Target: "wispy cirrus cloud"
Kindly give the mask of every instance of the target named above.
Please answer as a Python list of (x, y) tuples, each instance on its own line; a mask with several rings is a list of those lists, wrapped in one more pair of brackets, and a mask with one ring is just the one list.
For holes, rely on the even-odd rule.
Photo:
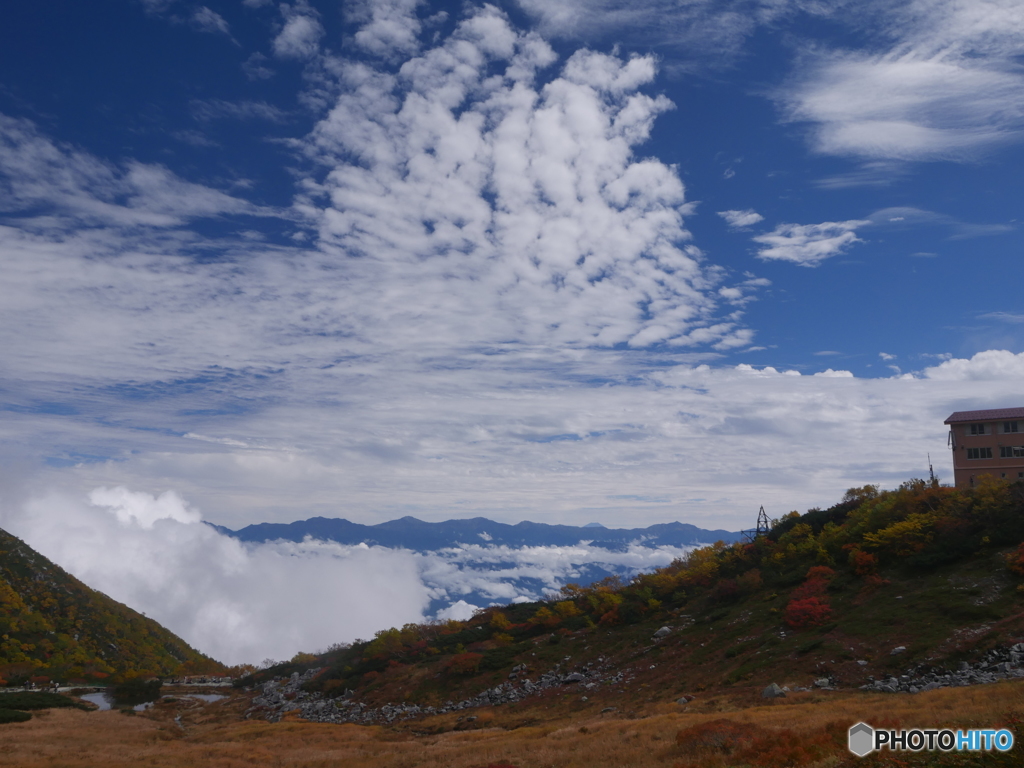
[(219, 119), (260, 120), (276, 123), (287, 121), (287, 114), (282, 110), (264, 101), (229, 101), (221, 99), (195, 99), (190, 102), (191, 110), (196, 119), (205, 122)]
[[(870, 28), (876, 40), (884, 41), (874, 50), (819, 49), (804, 59), (791, 81), (777, 94), (788, 120), (809, 123), (812, 148), (821, 153), (854, 157), (870, 162), (887, 161), (968, 160), (1007, 142), (1019, 141), (1024, 134), (1024, 76), (1016, 62), (1024, 32), (1024, 14), (1017, 3), (995, 0), (961, 3), (954, 0), (915, 0), (898, 5), (878, 4), (857, 7), (857, 25)], [(850, 12), (839, 7), (834, 13), (841, 20)]]
[(983, 319), (994, 320), (998, 322), (1012, 324), (1019, 324), (1024, 323), (1024, 314), (1020, 313), (1007, 312), (1003, 311), (983, 313), (977, 317)]
[(720, 68), (734, 64), (749, 36), (761, 25), (770, 23), (799, 4), (785, 0), (691, 0), (682, 3), (671, 0), (516, 0), (517, 4), (536, 22), (541, 33), (549, 37), (597, 42), (609, 38), (641, 49), (658, 48), (672, 51), (672, 68), (693, 69)]
[(191, 17), (191, 21), (196, 28), (203, 32), (217, 34), (221, 34), (231, 37), (230, 26), (226, 20), (219, 14), (205, 6), (201, 6), (194, 11)]
[[(0, 115), (0, 188), (3, 192), (0, 210), (6, 214), (61, 216), (80, 223), (107, 224), (117, 227), (138, 226), (167, 227), (180, 225), (193, 218), (232, 214), (267, 215), (269, 211), (215, 189), (182, 179), (164, 167), (130, 160), (118, 166), (72, 147), (59, 145), (40, 133), (31, 121)], [(40, 223), (52, 225), (53, 219), (43, 219)]]

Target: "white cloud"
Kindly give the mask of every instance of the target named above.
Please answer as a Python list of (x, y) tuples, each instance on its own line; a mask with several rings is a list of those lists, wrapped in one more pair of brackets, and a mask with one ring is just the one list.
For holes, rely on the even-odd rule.
[(654, 48), (671, 48), (674, 66), (686, 69), (723, 67), (732, 63), (750, 34), (761, 24), (770, 22), (790, 3), (767, 0), (693, 0), (683, 3), (673, 0), (517, 0), (518, 5), (535, 20), (539, 31), (546, 36), (591, 41), (612, 40), (647, 50)]
[(886, 361), (890, 361), (896, 359), (896, 355), (891, 354), (883, 352), (878, 352), (879, 356), (882, 360)]
[[(1024, 353), (1015, 354), (1006, 350), (987, 350), (976, 354), (969, 359), (955, 358), (946, 360), (937, 366), (924, 369), (923, 374), (927, 379), (951, 381), (1024, 381)], [(1015, 402), (1003, 407), (1015, 407), (1020, 404)]]
[(192, 16), (192, 23), (201, 31), (209, 33), (218, 33), (230, 36), (230, 28), (228, 22), (220, 15), (206, 6), (202, 6), (195, 10)]
[(268, 58), (263, 54), (259, 52), (254, 52), (242, 65), (242, 69), (248, 79), (254, 81), (270, 79), (274, 75), (274, 71), (266, 65)]
[(754, 241), (765, 246), (758, 251), (757, 257), (766, 260), (783, 260), (810, 267), (818, 266), (823, 260), (842, 253), (852, 245), (861, 240), (854, 234), (857, 229), (871, 222), (863, 220), (851, 220), (842, 222), (827, 222), (809, 225), (783, 224), (776, 227), (772, 232), (754, 237)]
[(201, 518), (198, 512), (192, 509), (173, 491), (166, 491), (157, 497), (143, 492), (133, 492), (126, 488), (120, 486), (113, 488), (98, 487), (89, 494), (89, 502), (94, 506), (107, 508), (112, 511), (120, 522), (127, 525), (133, 523), (144, 529), (152, 529), (157, 520), (172, 520), (182, 523), (199, 523)]
[(170, 491), (157, 497), (120, 488), (94, 490), (91, 505), (54, 492), (30, 499), (21, 510), (3, 509), (3, 526), (92, 587), (150, 616), (203, 652), (227, 663), (256, 662), (264, 658), (287, 659), (300, 650), (311, 650), (373, 634), (378, 629), (421, 619), (429, 597), (411, 553), (375, 548), (277, 542), (248, 548), (199, 521), (198, 515)]
[(448, 607), (437, 612), (436, 618), (440, 620), (448, 620), (465, 621), (471, 618), (483, 606), (477, 606), (460, 599), (452, 604)]
[[(341, 67), (344, 92), (304, 146), (325, 167), (326, 177), (312, 189), (307, 208), (326, 247), (363, 257), (350, 265), (363, 287), (360, 304), (392, 318), (409, 318), (409, 330), (423, 341), (456, 338), (477, 343), (513, 340), (547, 344), (730, 344), (747, 337), (733, 321), (714, 321), (717, 271), (704, 265), (683, 224), (684, 188), (674, 169), (653, 159), (636, 160), (632, 148), (646, 140), (656, 116), (672, 106), (668, 100), (637, 91), (656, 75), (652, 57), (621, 58), (584, 50), (570, 57), (555, 76), (548, 72), (556, 57), (537, 35), (516, 33), (502, 14), (490, 7), (471, 14), (446, 42), (405, 63), (396, 77), (350, 61)], [(533, 84), (547, 74), (546, 85)]]
[[(44, 207), (47, 215), (56, 214), (70, 217), (82, 224), (102, 224), (124, 227), (142, 226), (165, 227), (179, 225), (192, 218), (230, 214), (261, 214), (266, 213), (249, 203), (208, 187), (185, 181), (162, 166), (129, 161), (119, 167), (69, 147), (58, 145), (39, 133), (31, 122), (0, 115), (0, 140), (5, 151), (0, 153), (0, 211), (12, 213)], [(42, 224), (53, 225), (45, 219)]]
[(981, 319), (995, 320), (999, 322), (1011, 324), (1019, 324), (1024, 323), (1024, 314), (999, 311), (982, 314), (978, 316)]
[(752, 209), (744, 210), (730, 210), (717, 212), (719, 216), (726, 220), (727, 224), (732, 228), (745, 228), (763, 221), (764, 217)]
[(1015, 62), (1024, 34), (1024, 11), (1013, 0), (980, 0), (968, 4), (951, 0), (916, 0), (903, 4), (868, 6), (866, 17), (859, 5), (857, 23), (874, 26), (880, 37), (894, 41), (886, 51), (828, 51), (809, 56), (797, 76), (780, 95), (789, 120), (811, 122), (813, 147), (821, 153), (852, 156), (869, 160), (967, 160), (995, 146), (1020, 139), (1024, 125), (1024, 78)]
[(298, 0), (294, 5), (282, 3), (280, 9), (286, 23), (273, 41), (272, 48), (278, 57), (304, 60), (314, 57), (319, 52), (319, 42), (325, 33), (320, 21), (318, 12), (305, 0)]
[(356, 44), (365, 51), (389, 59), (397, 56), (413, 54), (419, 49), (418, 35), (423, 27), (415, 11), (424, 4), (424, 0), (363, 0), (348, 7), (348, 13), (352, 19), (363, 23), (354, 37)]

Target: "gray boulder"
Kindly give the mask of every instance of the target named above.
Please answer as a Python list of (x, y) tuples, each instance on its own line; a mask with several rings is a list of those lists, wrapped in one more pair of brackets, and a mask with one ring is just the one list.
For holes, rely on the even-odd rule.
[(786, 697), (786, 694), (778, 684), (772, 683), (762, 691), (762, 697), (768, 699), (775, 698)]

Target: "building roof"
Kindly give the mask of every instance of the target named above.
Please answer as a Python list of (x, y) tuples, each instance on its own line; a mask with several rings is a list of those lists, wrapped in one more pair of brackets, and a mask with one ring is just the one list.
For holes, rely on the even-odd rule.
[(983, 410), (955, 412), (945, 420), (944, 424), (949, 424), (963, 422), (977, 422), (992, 421), (1008, 419), (1024, 419), (1024, 407), (1010, 408)]

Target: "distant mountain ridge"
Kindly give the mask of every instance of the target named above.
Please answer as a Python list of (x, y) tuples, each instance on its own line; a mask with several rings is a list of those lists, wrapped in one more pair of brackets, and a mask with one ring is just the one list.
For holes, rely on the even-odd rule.
[(260, 523), (233, 530), (220, 526), (213, 526), (222, 533), (247, 542), (263, 542), (277, 540), (300, 542), (306, 537), (351, 545), (363, 544), (428, 551), (469, 544), (516, 547), (545, 546), (571, 546), (586, 540), (593, 546), (615, 551), (624, 549), (634, 542), (649, 547), (707, 544), (722, 541), (729, 543), (740, 540), (742, 534), (718, 529), (710, 530), (678, 522), (657, 524), (644, 528), (612, 529), (592, 525), (584, 526), (555, 525), (525, 521), (514, 525), (497, 522), (485, 518), (457, 519), (434, 523), (408, 516), (374, 525), (365, 525), (338, 518), (315, 517), (290, 523)]

